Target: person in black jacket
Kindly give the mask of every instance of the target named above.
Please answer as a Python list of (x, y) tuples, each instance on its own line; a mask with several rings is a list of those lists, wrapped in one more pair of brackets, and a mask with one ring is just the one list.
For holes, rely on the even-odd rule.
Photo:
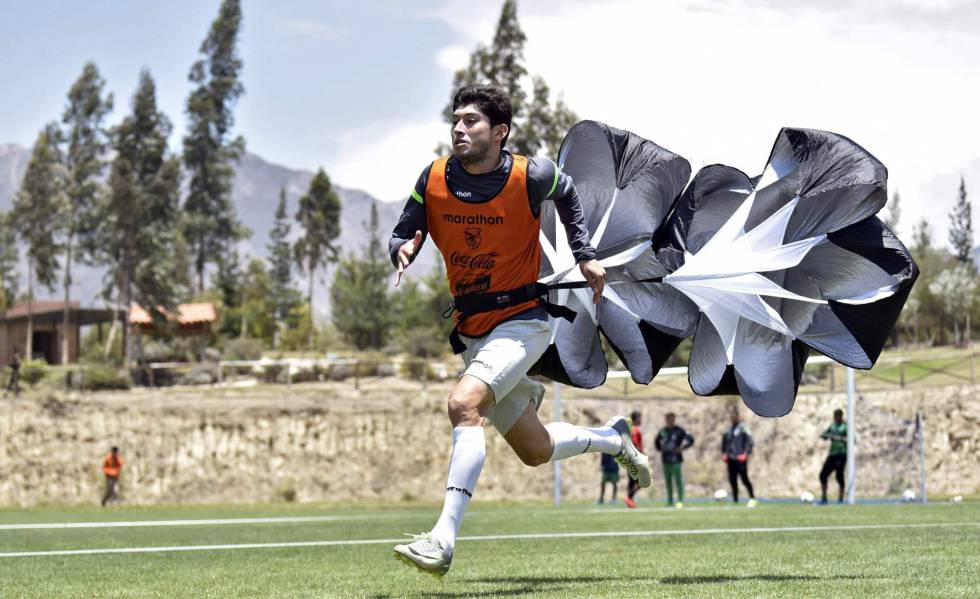
[(734, 502), (738, 503), (738, 478), (740, 478), (749, 495), (748, 507), (755, 507), (756, 503), (752, 484), (749, 479), (747, 469), (749, 457), (752, 453), (754, 445), (753, 439), (749, 430), (741, 421), (737, 409), (732, 409), (730, 413), (731, 427), (724, 433), (721, 448), (722, 459), (727, 465), (729, 480), (732, 490), (732, 497)]
[(682, 509), (684, 498), (684, 486), (681, 468), (683, 461), (682, 451), (686, 450), (694, 444), (694, 438), (682, 428), (675, 425), (676, 417), (674, 413), (667, 413), (665, 417), (665, 427), (660, 430), (655, 439), (655, 448), (661, 453), (667, 492), (667, 505), (674, 505), (674, 495), (673, 491), (676, 483), (678, 501), (675, 506)]

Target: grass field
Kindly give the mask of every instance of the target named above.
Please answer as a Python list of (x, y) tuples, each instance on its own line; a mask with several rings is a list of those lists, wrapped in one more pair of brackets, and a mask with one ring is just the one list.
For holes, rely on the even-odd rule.
[[(451, 572), (441, 580), (420, 574), (392, 559), (391, 548), (403, 532), (419, 532), (432, 526), (437, 507), (331, 506), (292, 505), (213, 507), (138, 507), (0, 510), (0, 598), (141, 598), (486, 597), (917, 597), (980, 597), (980, 503), (910, 505), (808, 506), (765, 502), (754, 510), (710, 503), (692, 504), (678, 512), (648, 502), (636, 510), (580, 504), (555, 509), (543, 504), (476, 504), (467, 515)], [(188, 522), (190, 520), (267, 518), (266, 522)], [(50, 551), (105, 550), (114, 552), (87, 554), (54, 554)], [(151, 526), (96, 524), (153, 521)], [(73, 528), (36, 526), (57, 523), (75, 523)], [(41, 555), (11, 555), (35, 551)]]

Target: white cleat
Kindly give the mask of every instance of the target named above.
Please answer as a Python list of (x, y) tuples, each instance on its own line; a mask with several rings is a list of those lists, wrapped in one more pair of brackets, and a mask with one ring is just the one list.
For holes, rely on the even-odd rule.
[(626, 469), (630, 477), (635, 480), (640, 488), (648, 488), (651, 484), (652, 476), (648, 457), (640, 452), (635, 446), (632, 441), (630, 425), (626, 418), (622, 416), (614, 416), (605, 425), (614, 429), (621, 437), (623, 446), (621, 452), (613, 458)]
[(398, 560), (415, 567), (422, 572), (438, 577), (445, 575), (449, 570), (452, 563), (453, 553), (439, 541), (433, 538), (429, 532), (418, 535), (407, 535), (413, 537), (412, 543), (396, 545), (394, 549), (394, 555)]

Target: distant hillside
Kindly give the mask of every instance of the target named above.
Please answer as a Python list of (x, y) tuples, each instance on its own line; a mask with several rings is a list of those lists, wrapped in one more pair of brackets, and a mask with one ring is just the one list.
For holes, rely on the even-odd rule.
[[(298, 199), (306, 190), (313, 175), (310, 171), (293, 169), (270, 163), (255, 154), (247, 153), (237, 166), (233, 189), (233, 197), (239, 218), (253, 232), (252, 236), (241, 244), (241, 251), (248, 256), (266, 256), (269, 238), (280, 189), (285, 188), (289, 213), (295, 213)], [(402, 209), (402, 203), (381, 203), (365, 192), (340, 186), (333, 182), (342, 202), (341, 233), (338, 242), (342, 252), (359, 252), (367, 241), (366, 225), (368, 221), (372, 202), (377, 202), (382, 236), (386, 242)], [(30, 157), (30, 149), (14, 144), (0, 145), (0, 210), (9, 210)], [(102, 302), (98, 298), (102, 283), (102, 270), (78, 266), (76, 282), (73, 286), (73, 297), (81, 299), (84, 304), (94, 304)], [(329, 313), (327, 285), (333, 271), (328, 269), (323, 281), (318, 284), (314, 302), (318, 315), (325, 316)], [(429, 243), (426, 250), (413, 267), (414, 272), (426, 271), (435, 265), (437, 257)], [(298, 271), (294, 276), (300, 289), (306, 289), (306, 278)], [(51, 296), (60, 296), (62, 290), (58, 289)], [(298, 234), (294, 225), (293, 235)]]

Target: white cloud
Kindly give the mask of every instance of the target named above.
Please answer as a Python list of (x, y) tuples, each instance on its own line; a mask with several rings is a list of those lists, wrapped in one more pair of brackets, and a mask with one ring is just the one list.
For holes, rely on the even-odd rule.
[(280, 24), (280, 29), (285, 31), (314, 39), (325, 41), (338, 41), (348, 37), (348, 31), (328, 25), (313, 21), (305, 20), (296, 20), (284, 22)]
[(343, 133), (336, 145), (344, 150), (336, 158), (324, 165), (331, 178), (344, 187), (360, 188), (383, 201), (394, 201), (407, 199), (423, 168), (435, 158), (433, 151), (438, 141), (449, 141), (449, 126), (437, 118), (424, 122), (405, 122), (377, 123)]
[(437, 52), (435, 61), (437, 65), (453, 73), (467, 66), (469, 62), (469, 57), (472, 49), (459, 45), (450, 45), (442, 48)]

